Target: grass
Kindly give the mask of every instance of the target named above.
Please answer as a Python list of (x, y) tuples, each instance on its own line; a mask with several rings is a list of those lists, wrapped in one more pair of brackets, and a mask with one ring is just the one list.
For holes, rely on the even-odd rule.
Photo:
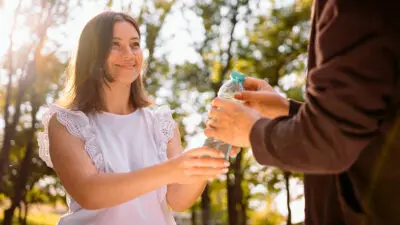
[[(28, 214), (27, 221), (27, 225), (56, 225), (60, 217), (61, 216), (53, 213), (31, 213), (33, 214)], [(14, 216), (13, 225), (19, 225), (17, 214), (14, 214)], [(3, 213), (0, 213), (0, 223), (1, 225), (3, 220), (2, 220), (4, 216)]]

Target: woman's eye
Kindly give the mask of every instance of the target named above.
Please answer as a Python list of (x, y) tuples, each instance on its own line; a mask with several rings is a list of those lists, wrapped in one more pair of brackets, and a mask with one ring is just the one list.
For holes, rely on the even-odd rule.
[(136, 42), (131, 44), (131, 48), (136, 48), (140, 47), (140, 44)]

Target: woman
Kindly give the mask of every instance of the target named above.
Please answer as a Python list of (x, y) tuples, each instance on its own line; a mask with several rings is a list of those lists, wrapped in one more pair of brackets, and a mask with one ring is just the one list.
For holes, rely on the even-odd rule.
[(154, 112), (146, 108), (151, 102), (145, 92), (142, 80), (143, 53), (140, 44), (140, 34), (138, 25), (132, 17), (118, 12), (105, 12), (98, 15), (86, 24), (81, 35), (75, 59), (71, 65), (70, 75), (71, 81), (67, 94), (58, 105), (52, 104), (42, 120), (46, 130), (39, 135), (40, 156), (49, 166), (54, 168), (67, 192), (67, 198), (70, 211), (59, 221), (61, 225), (106, 224), (164, 225), (175, 224), (171, 211), (182, 211), (190, 207), (201, 194), (208, 180), (227, 172), (228, 161), (223, 160), (223, 154), (215, 150), (207, 148), (200, 148), (182, 152), (179, 130), (172, 118), (170, 110), (164, 106)]

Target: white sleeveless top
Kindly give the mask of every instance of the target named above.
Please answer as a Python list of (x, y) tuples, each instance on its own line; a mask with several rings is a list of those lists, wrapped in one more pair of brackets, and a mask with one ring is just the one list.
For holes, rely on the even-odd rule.
[[(73, 135), (78, 137), (84, 141), (84, 148), (100, 173), (124, 173), (155, 165), (167, 160), (167, 143), (173, 136), (176, 125), (172, 117), (171, 110), (167, 107), (161, 107), (154, 111), (146, 108), (139, 109), (129, 115), (118, 115), (105, 112), (86, 115), (80, 111), (71, 111), (53, 104), (49, 106), (49, 110), (43, 115), (44, 132), (39, 133), (38, 139), (39, 147), (39, 156), (51, 168), (52, 164), (49, 154), (48, 125), (51, 116), (55, 113), (59, 122)], [(143, 195), (122, 204), (113, 207), (96, 210), (88, 210), (83, 208), (67, 194), (67, 200), (69, 212), (60, 219), (58, 225), (107, 225), (111, 224), (120, 225), (132, 224), (137, 225), (176, 225), (175, 221), (166, 201), (167, 186)]]

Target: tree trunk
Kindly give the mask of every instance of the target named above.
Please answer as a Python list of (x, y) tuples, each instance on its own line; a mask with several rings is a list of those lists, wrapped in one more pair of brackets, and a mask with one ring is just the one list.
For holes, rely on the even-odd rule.
[(247, 201), (243, 201), (245, 200), (243, 198), (241, 204), (241, 209), (242, 221), (240, 222), (243, 222), (239, 225), (247, 225), (247, 211), (246, 213), (247, 205)]
[(3, 184), (2, 180), (3, 180), (4, 171), (7, 166), (9, 159), (9, 150), (11, 146), (11, 139), (13, 135), (9, 131), (11, 130), (9, 120), (9, 108), (11, 103), (12, 93), (12, 77), (14, 72), (13, 65), (13, 54), (12, 50), (13, 44), (13, 38), (16, 26), (17, 20), (17, 16), (18, 18), (20, 12), (22, 0), (20, 0), (16, 9), (13, 20), (13, 24), (11, 28), (9, 47), (7, 55), (8, 55), (8, 81), (6, 91), (6, 95), (4, 109), (4, 120), (5, 124), (3, 140), (3, 145), (1, 149), (0, 155), (0, 193), (4, 187), (1, 184)]
[(31, 104), (32, 108), (31, 115), (31, 128), (27, 132), (27, 142), (26, 151), (23, 159), (20, 166), (19, 173), (16, 180), (14, 188), (14, 194), (11, 200), (11, 206), (5, 212), (3, 225), (11, 225), (11, 224), (15, 209), (17, 208), (24, 199), (24, 196), (26, 192), (25, 188), (28, 181), (29, 176), (29, 172), (31, 165), (32, 159), (34, 152), (34, 135), (36, 130), (35, 126), (36, 122), (36, 114), (39, 108), (38, 104), (36, 103), (36, 99), (33, 90), (31, 96)]
[[(3, 143), (0, 154), (0, 181), (2, 180), (6, 172), (7, 167), (9, 163), (9, 156), (11, 148), (11, 142), (14, 137), (16, 131), (16, 127), (19, 121), (21, 113), (20, 108), (24, 98), (26, 92), (32, 88), (32, 84), (35, 78), (36, 63), (35, 59), (29, 61), (28, 58), (29, 54), (27, 54), (26, 58), (28, 62), (27, 64), (25, 76), (20, 79), (18, 83), (17, 96), (16, 96), (14, 108), (15, 108), (15, 112), (13, 116), (11, 124), (5, 128)], [(41, 52), (46, 36), (47, 31), (51, 24), (53, 14), (52, 10), (56, 4), (54, 2), (48, 10), (48, 14), (46, 20), (37, 29), (38, 42), (33, 44), (31, 47), (35, 46), (34, 51), (36, 57)], [(0, 185), (0, 192), (2, 191), (2, 187)], [(8, 111), (8, 106), (4, 109)]]
[(12, 221), (14, 212), (16, 207), (15, 205), (11, 205), (8, 209), (4, 211), (3, 225), (12, 225)]
[[(231, 180), (229, 175), (230, 171), (227, 175), (227, 179), (226, 184), (227, 188), (228, 208), (228, 219), (229, 225), (239, 225), (241, 220), (241, 214), (239, 210), (238, 212), (239, 207), (242, 197), (242, 191), (240, 186), (241, 180), (240, 178), (241, 174), (241, 151), (237, 156), (235, 162), (231, 167), (234, 172), (234, 180)], [(238, 22), (236, 17), (239, 5), (238, 1), (232, 9), (231, 25), (232, 25), (230, 32), (230, 38), (228, 43), (228, 47), (226, 51), (227, 55), (228, 55), (227, 60), (225, 66), (221, 68), (220, 73), (220, 78), (218, 83), (214, 84), (213, 88), (216, 95), (223, 82), (223, 79), (228, 72), (231, 67), (231, 63), (233, 56), (232, 51), (231, 51), (234, 40), (233, 36), (235, 28)], [(222, 57), (222, 51), (221, 54)]]
[(228, 224), (231, 225), (238, 225), (238, 214), (236, 206), (236, 199), (234, 193), (234, 180), (230, 179), (230, 174), (227, 174), (227, 187), (228, 213)]
[(24, 216), (22, 225), (27, 225), (27, 219), (29, 208), (29, 206), (26, 200), (24, 200)]
[(4, 220), (3, 225), (11, 225), (11, 223), (14, 213), (15, 209), (19, 206), (25, 193), (26, 193), (25, 186), (27, 184), (29, 176), (29, 170), (31, 166), (31, 164), (33, 153), (33, 142), (32, 144), (33, 134), (31, 137), (32, 139), (29, 141), (25, 155), (20, 168), (20, 172), (18, 176), (14, 190), (14, 195), (12, 199), (12, 203), (9, 209), (5, 210), (8, 211), (4, 216)]
[(228, 219), (229, 225), (242, 225), (246, 224), (246, 215), (243, 214), (243, 191), (241, 185), (243, 178), (243, 173), (241, 169), (241, 164), (243, 155), (243, 151), (240, 151), (231, 167), (232, 172), (233, 170), (234, 178), (232, 179), (230, 178), (230, 174), (227, 174), (227, 180), (228, 214)]
[(290, 191), (290, 182), (289, 184), (290, 178), (290, 172), (286, 171), (284, 171), (285, 187), (286, 191), (287, 199), (286, 203), (288, 212), (287, 220), (286, 224), (288, 225), (292, 225), (292, 215), (290, 205), (291, 200)]
[(192, 225), (196, 225), (197, 223), (197, 217), (196, 213), (197, 207), (192, 207), (191, 212), (191, 223)]
[(209, 192), (209, 185), (207, 184), (202, 194), (201, 201), (202, 217), (202, 221), (203, 225), (211, 225), (211, 212)]
[(22, 219), (23, 221), (22, 214), (22, 203), (20, 203), (17, 208), (18, 210), (18, 220), (21, 225), (22, 223)]
[(20, 225), (26, 225), (27, 223), (26, 218), (27, 220), (27, 203), (25, 197), (26, 196), (24, 196), (22, 201), (20, 203), (18, 207), (17, 207), (19, 211), (18, 216), (18, 220)]
[[(11, 141), (16, 131), (16, 125), (17, 125), (16, 121), (19, 121), (20, 113), (20, 106), (22, 102), (22, 97), (23, 93), (22, 89), (26, 89), (20, 86), (19, 89), (19, 95), (22, 95), (17, 100), (16, 113), (15, 111), (13, 123), (9, 130), (5, 131), (10, 133), (7, 135), (7, 139), (3, 141), (3, 146), (0, 158), (0, 175), (1, 181), (9, 161), (9, 153), (11, 149)], [(11, 225), (13, 215), (15, 210), (18, 205), (22, 195), (21, 191), (23, 191), (24, 187), (23, 179), (28, 179), (21, 176), (23, 172), (21, 170), (16, 182), (16, 186), (14, 189), (14, 196), (12, 199), (12, 203), (10, 207), (5, 211), (3, 225)], [(26, 152), (23, 160), (21, 164), (21, 168), (26, 163), (30, 164), (31, 158), (32, 153), (28, 152), (33, 151), (32, 140), (29, 141)], [(28, 171), (25, 172), (28, 173)]]

